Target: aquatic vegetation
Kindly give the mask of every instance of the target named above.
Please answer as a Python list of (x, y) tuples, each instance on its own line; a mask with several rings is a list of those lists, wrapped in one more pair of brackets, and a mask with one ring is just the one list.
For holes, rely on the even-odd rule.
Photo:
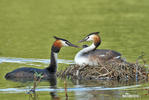
[(29, 90), (30, 91), (26, 93), (29, 94), (29, 100), (30, 100), (30, 98), (33, 100), (38, 100), (38, 95), (36, 93), (36, 89), (39, 84), (41, 80), (44, 76), (43, 77), (42, 73), (39, 73), (35, 72), (34, 75), (33, 87)]
[(143, 95), (149, 95), (149, 89), (143, 89), (147, 91), (147, 93)]
[(28, 92), (28, 94), (34, 93), (36, 88), (39, 84), (41, 80), (44, 76), (43, 77), (42, 73), (39, 73), (35, 72), (34, 75), (33, 88), (29, 90), (31, 91)]
[(66, 100), (68, 100), (67, 87), (67, 83), (65, 79), (64, 83), (65, 93)]

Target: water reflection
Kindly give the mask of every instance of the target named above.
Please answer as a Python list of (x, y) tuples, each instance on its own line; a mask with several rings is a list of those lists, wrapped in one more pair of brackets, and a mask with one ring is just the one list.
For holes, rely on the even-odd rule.
[[(55, 75), (48, 80), (41, 80), (44, 81), (48, 81), (49, 85), (49, 86), (44, 87), (39, 85), (35, 92), (32, 92), (32, 94), (29, 94), (30, 100), (38, 100), (41, 98), (38, 96), (42, 95), (41, 92), (49, 92), (49, 100), (60, 100), (65, 98), (66, 100), (68, 99), (75, 98), (75, 100), (103, 100), (103, 99), (107, 100), (111, 100), (111, 97), (119, 99), (120, 98), (124, 98), (132, 96), (136, 98), (138, 98), (142, 96), (138, 94), (140, 91), (130, 92), (129, 90), (124, 90), (127, 89), (140, 88), (141, 86), (142, 85), (138, 85), (134, 82), (118, 82), (110, 80), (108, 81), (104, 81), (100, 80), (100, 81), (75, 80), (67, 80), (68, 87), (66, 87), (66, 88), (68, 92), (68, 98), (66, 98), (65, 93), (65, 86), (62, 88), (58, 87), (57, 84), (57, 78)], [(22, 81), (22, 79), (16, 79), (12, 81), (23, 82), (23, 83), (31, 80), (27, 79), (26, 79)], [(66, 80), (64, 79), (59, 80), (62, 82), (63, 82)], [(22, 89), (22, 91), (20, 90), (19, 92), (24, 92), (26, 91)], [(57, 94), (61, 93), (64, 94), (60, 96)], [(71, 83), (69, 82), (73, 83), (73, 86), (68, 84)], [(27, 90), (28, 91), (31, 89)], [(10, 89), (9, 91), (11, 91)], [(17, 89), (16, 91), (18, 91)], [(73, 94), (73, 98), (72, 96)]]
[(38, 96), (36, 92), (31, 93), (33, 94), (29, 94), (29, 100), (38, 100)]
[[(49, 100), (53, 99), (51, 100), (60, 100), (60, 98), (57, 94), (57, 90), (56, 92), (57, 86), (57, 78), (54, 74), (54, 77), (53, 77), (46, 81), (49, 81), (50, 85), (50, 88), (55, 90), (50, 92), (49, 91), (49, 95), (51, 96), (51, 99), (49, 98)], [(29, 100), (31, 99), (32, 100), (39, 100), (38, 96), (39, 96), (36, 92), (35, 90), (34, 93), (33, 91), (30, 95), (29, 93)]]
[[(75, 91), (75, 94), (76, 100), (97, 100), (98, 97), (98, 100), (111, 100), (111, 98), (118, 98), (116, 99), (122, 98), (122, 95), (120, 95), (125, 93), (125, 91), (119, 91), (120, 89), (124, 89), (131, 88), (132, 85), (132, 87), (135, 86), (133, 87), (137, 86), (135, 87), (140, 86), (135, 84), (137, 83), (133, 82), (129, 82), (127, 81), (121, 82), (109, 80), (105, 81), (105, 80), (96, 81), (98, 80), (94, 81), (96, 80), (72, 80), (73, 84), (75, 84), (75, 88), (81, 88), (87, 86), (85, 87), (99, 86), (97, 87), (101, 86), (101, 89), (97, 90), (85, 91)], [(139, 97), (138, 95), (137, 97)]]
[(55, 76), (49, 79), (50, 87), (51, 88), (55, 90), (50, 92), (50, 97), (51, 95), (52, 100), (60, 100), (60, 98), (57, 94), (57, 90), (56, 92), (57, 86), (57, 77)]
[[(57, 87), (57, 76), (55, 74), (51, 75), (51, 76), (48, 80), (42, 79), (41, 82), (44, 81), (50, 82), (49, 83), (49, 88), (52, 89), (54, 90), (49, 92), (51, 93), (49, 93), (51, 97), (52, 100), (60, 100), (60, 98), (57, 94), (57, 89), (56, 91)], [(29, 95), (29, 100), (39, 100), (39, 94), (37, 94), (36, 88), (35, 91), (31, 89), (28, 89), (30, 90), (26, 93)], [(30, 78), (12, 78), (14, 79), (9, 80), (11, 79), (8, 80), (16, 82), (26, 83), (30, 82), (31, 83), (32, 81), (32, 84), (34, 79)]]
[(102, 86), (100, 87), (106, 90), (106, 88), (112, 88), (110, 89), (114, 90), (114, 88), (118, 88), (119, 89), (123, 87), (125, 88), (125, 87), (139, 84), (144, 83), (144, 80), (143, 82), (139, 81), (141, 82), (131, 81), (124, 81), (110, 80), (81, 80), (83, 79), (79, 80), (75, 79), (70, 79), (73, 84), (76, 85), (85, 86), (90, 87), (91, 86), (92, 87), (99, 86), (97, 87)]

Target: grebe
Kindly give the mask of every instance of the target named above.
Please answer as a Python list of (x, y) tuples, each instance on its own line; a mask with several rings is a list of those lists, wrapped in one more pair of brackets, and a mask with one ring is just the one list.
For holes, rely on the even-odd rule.
[(92, 33), (91, 33), (88, 35), (83, 39), (78, 42), (91, 41), (93, 41), (92, 45), (88, 46), (87, 45), (83, 45), (83, 49), (79, 51), (76, 55), (74, 60), (76, 64), (81, 65), (79, 66), (86, 65), (95, 66), (100, 64), (101, 60), (102, 62), (105, 61), (112, 59), (119, 59), (121, 56), (122, 55), (118, 52), (112, 50), (102, 49), (96, 49), (101, 43), (101, 39), (99, 35), (98, 36), (99, 32), (94, 32)]
[(44, 76), (43, 79), (46, 78), (44, 79), (49, 79), (50, 76), (54, 76), (52, 75), (55, 74), (57, 70), (57, 55), (59, 52), (61, 48), (61, 47), (66, 46), (78, 47), (77, 48), (79, 47), (75, 45), (64, 39), (56, 37), (53, 37), (57, 40), (53, 43), (51, 50), (51, 62), (48, 67), (44, 69), (41, 69), (26, 67), (16, 69), (13, 71), (6, 74), (5, 77), (6, 79), (21, 78), (32, 78), (34, 77), (34, 73), (36, 72), (42, 74)]

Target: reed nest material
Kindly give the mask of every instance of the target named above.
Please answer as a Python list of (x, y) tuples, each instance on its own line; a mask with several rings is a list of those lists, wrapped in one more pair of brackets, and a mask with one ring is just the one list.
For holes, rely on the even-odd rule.
[(70, 77), (74, 79), (86, 79), (93, 80), (91, 79), (100, 80), (112, 80), (110, 79), (115, 80), (146, 80), (147, 78), (146, 68), (142, 65), (135, 63), (129, 63), (125, 61), (115, 60), (111, 60), (109, 61), (100, 63), (99, 66), (88, 66), (90, 65), (83, 66), (75, 65), (77, 64), (72, 64), (64, 70), (59, 72), (58, 71), (58, 76), (63, 77)]

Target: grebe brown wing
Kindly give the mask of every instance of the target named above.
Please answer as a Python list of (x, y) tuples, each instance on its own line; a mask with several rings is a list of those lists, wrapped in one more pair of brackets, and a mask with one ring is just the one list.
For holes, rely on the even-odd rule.
[(97, 49), (93, 51), (95, 52), (93, 53), (100, 55), (107, 55), (108, 53), (112, 55), (114, 57), (120, 56), (122, 55), (118, 52), (113, 50), (103, 49)]

